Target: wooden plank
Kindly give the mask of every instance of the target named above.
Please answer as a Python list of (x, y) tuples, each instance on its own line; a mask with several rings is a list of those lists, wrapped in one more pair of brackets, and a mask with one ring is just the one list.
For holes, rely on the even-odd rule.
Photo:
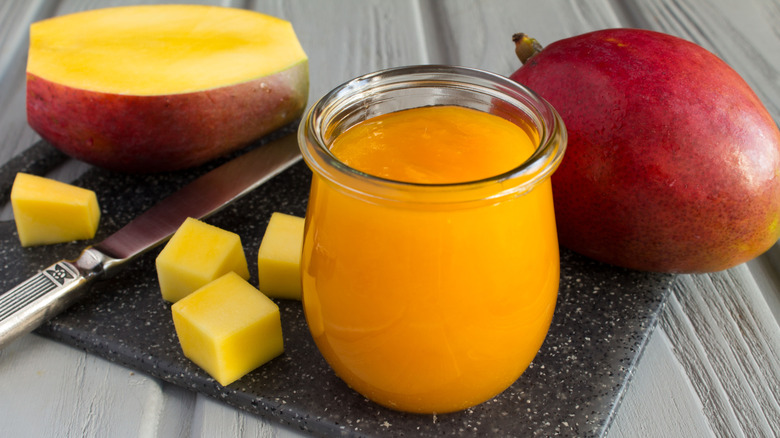
[[(703, 406), (703, 410), (715, 434), (722, 437), (726, 431), (739, 431), (738, 420), (726, 394), (711, 365), (706, 359), (706, 353), (693, 328), (676, 297), (672, 296), (667, 304), (667, 310), (661, 322), (665, 333), (669, 336), (676, 358), (682, 365), (693, 387)], [(680, 349), (687, 350), (686, 354), (680, 354)]]
[(415, 3), (409, 0), (388, 2), (379, 0), (362, 1), (358, 0), (340, 1), (336, 3), (299, 1), (257, 2), (250, 5), (255, 10), (284, 18), (291, 22), (301, 43), (309, 58), (310, 74), (310, 88), (309, 103), (311, 104), (339, 84), (360, 75), (385, 68), (426, 62), (425, 49), (421, 47), (415, 26), (409, 26), (417, 21)]
[(607, 435), (608, 438), (641, 436), (654, 437), (714, 436), (706, 418), (702, 415), (690, 415), (702, 411), (701, 401), (693, 391), (689, 378), (672, 353), (670, 341), (663, 330), (657, 330), (650, 340), (636, 370), (635, 375), (628, 389), (614, 422)]
[(155, 413), (161, 405), (163, 395), (158, 381), (123, 367), (111, 365), (104, 360), (67, 346), (49, 341), (35, 335), (28, 335), (0, 350), (0, 375), (4, 376), (0, 381), (0, 426), (3, 436), (62, 436), (65, 430), (71, 435), (129, 437), (142, 436), (147, 427), (144, 422), (148, 417), (147, 412)]
[(773, 246), (769, 251), (761, 256), (747, 263), (750, 270), (762, 293), (775, 320), (780, 322), (780, 268), (780, 243)]
[(780, 363), (780, 329), (769, 313), (761, 295), (756, 293), (756, 287), (746, 266), (742, 265), (731, 270), (715, 274), (683, 276), (674, 289), (675, 299), (663, 318), (664, 329), (672, 341), (675, 353), (691, 378), (695, 389), (704, 404), (704, 410), (719, 436), (770, 436), (778, 434), (780, 408), (778, 404), (778, 367)]
[(27, 53), (29, 37), (29, 23), (43, 18), (52, 13), (54, 3), (39, 0), (27, 2), (0, 2), (0, 72), (0, 146), (0, 162), (20, 153), (32, 144), (39, 138), (27, 124), (25, 100), (25, 77)]
[[(193, 392), (165, 382), (160, 382), (162, 388), (163, 394), (162, 406), (156, 409), (148, 409), (144, 412), (148, 417), (152, 417), (148, 421), (156, 426), (145, 436), (154, 437), (188, 438), (192, 436), (193, 424), (194, 419), (193, 414), (197, 400), (197, 395)], [(133, 421), (133, 418), (129, 418), (124, 421)]]
[(421, 14), (424, 21), (425, 38), (432, 63), (443, 63), (466, 66), (488, 70), (503, 75), (509, 75), (521, 65), (514, 53), (513, 33), (523, 32), (535, 37), (543, 46), (559, 39), (600, 28), (619, 26), (618, 18), (610, 3), (605, 0), (581, 2), (523, 0), (510, 2), (495, 0), (477, 2), (459, 0), (443, 2), (421, 2)]
[(199, 396), (193, 414), (196, 421), (189, 436), (193, 438), (210, 438), (220, 436), (242, 438), (293, 438), (306, 436), (298, 431), (276, 424), (272, 424), (261, 418), (230, 407), (216, 400), (207, 397)]

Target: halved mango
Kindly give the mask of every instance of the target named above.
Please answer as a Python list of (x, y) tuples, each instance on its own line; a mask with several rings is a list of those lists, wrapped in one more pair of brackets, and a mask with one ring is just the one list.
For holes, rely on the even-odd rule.
[(51, 18), (31, 25), (27, 73), (27, 109), (29, 125), (50, 143), (74, 157), (103, 167), (130, 172), (150, 172), (191, 167), (236, 149), (298, 118), (306, 105), (308, 96), (308, 60), (289, 22), (252, 11), (224, 7), (193, 5), (146, 5), (99, 9)]

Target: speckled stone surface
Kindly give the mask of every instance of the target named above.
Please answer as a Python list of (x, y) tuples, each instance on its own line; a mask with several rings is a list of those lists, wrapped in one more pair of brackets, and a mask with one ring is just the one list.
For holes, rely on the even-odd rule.
[[(114, 277), (94, 284), (86, 298), (40, 329), (39, 333), (191, 390), (201, 392), (236, 407), (317, 435), (328, 436), (602, 436), (606, 431), (670, 290), (674, 276), (622, 270), (593, 261), (562, 249), (562, 281), (553, 324), (543, 346), (529, 369), (508, 390), (486, 403), (459, 413), (443, 415), (418, 415), (395, 412), (373, 404), (351, 390), (332, 373), (316, 349), (306, 326), (300, 302), (279, 300), (285, 339), (286, 353), (224, 388), (181, 354), (170, 314), (170, 305), (161, 300), (153, 263), (160, 247), (130, 263)], [(256, 252), (272, 211), (304, 216), (311, 174), (301, 161), (244, 198), (209, 218), (207, 222), (240, 234), (250, 264), (251, 282), (256, 283)], [(96, 242), (112, 233), (148, 207), (217, 163), (197, 169), (160, 175), (125, 175), (92, 168), (75, 183), (97, 192), (103, 215)], [(23, 249), (19, 244), (13, 222), (0, 224), (1, 291), (7, 290), (59, 258), (75, 258), (88, 241)], [(40, 173), (63, 158), (43, 142), (0, 169), (0, 192), (6, 201), (16, 171)]]

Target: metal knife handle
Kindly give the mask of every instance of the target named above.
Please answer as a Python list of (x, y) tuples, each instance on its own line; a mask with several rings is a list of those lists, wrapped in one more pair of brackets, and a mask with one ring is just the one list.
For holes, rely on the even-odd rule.
[(115, 261), (94, 248), (86, 248), (75, 261), (62, 260), (57, 262), (10, 290), (0, 295), (0, 349), (16, 338), (33, 330), (77, 300), (85, 292), (84, 284), (104, 274), (106, 261)]

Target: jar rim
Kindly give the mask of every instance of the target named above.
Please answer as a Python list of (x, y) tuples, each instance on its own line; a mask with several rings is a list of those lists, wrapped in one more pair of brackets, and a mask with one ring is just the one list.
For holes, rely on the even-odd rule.
[[(313, 171), (351, 192), (349, 185), (338, 181), (339, 176), (392, 190), (413, 191), (417, 193), (468, 192), (483, 192), (486, 185), (519, 181), (520, 188), (511, 183), (506, 190), (502, 190), (489, 197), (502, 196), (507, 191), (524, 193), (551, 176), (561, 162), (566, 148), (567, 134), (562, 118), (550, 104), (530, 89), (506, 77), (484, 70), (468, 67), (432, 64), (428, 65), (413, 65), (384, 69), (362, 75), (341, 84), (323, 96), (311, 106), (300, 123), (298, 134), (299, 144), (304, 160)], [(353, 168), (342, 162), (331, 152), (326, 138), (329, 118), (334, 116), (334, 111), (347, 105), (355, 104), (367, 96), (374, 97), (388, 89), (397, 90), (401, 87), (421, 87), (434, 88), (439, 84), (485, 94), (492, 98), (498, 98), (526, 113), (533, 121), (539, 137), (534, 153), (516, 167), (498, 174), (475, 180), (445, 183), (421, 183), (395, 180), (369, 174)]]

